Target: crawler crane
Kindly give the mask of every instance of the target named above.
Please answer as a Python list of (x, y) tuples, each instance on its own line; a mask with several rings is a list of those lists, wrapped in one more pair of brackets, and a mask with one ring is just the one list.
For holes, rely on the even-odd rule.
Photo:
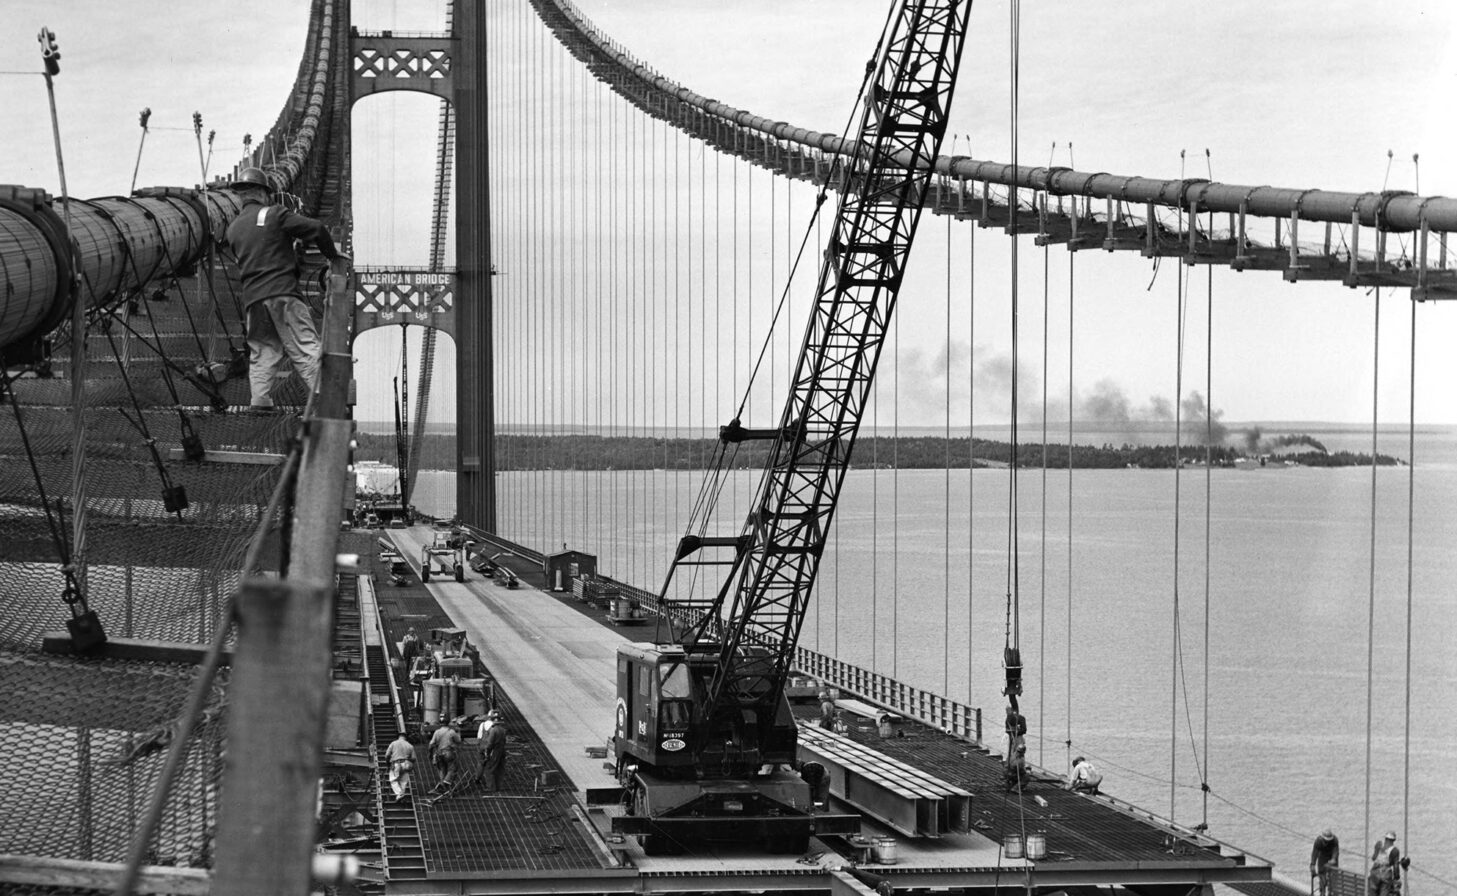
[[(814, 833), (858, 833), (859, 816), (815, 813), (808, 784), (790, 769), (796, 758), (797, 729), (783, 693), (809, 598), (896, 299), (946, 124), (966, 30), (970, 0), (898, 0), (868, 71), (858, 133), (841, 158), (840, 203), (820, 272), (811, 317), (777, 428), (748, 430), (736, 418), (720, 431), (720, 448), (753, 439), (773, 440), (768, 464), (740, 536), (685, 535), (663, 586), (663, 613), (683, 626), (669, 643), (629, 643), (618, 650), (616, 722), (613, 741), (620, 786), (630, 814), (614, 818), (614, 831), (638, 837), (647, 854), (676, 852), (692, 842), (764, 842), (771, 851), (800, 852)], [(690, 567), (729, 567), (724, 581), (710, 599), (669, 601), (674, 575)]]

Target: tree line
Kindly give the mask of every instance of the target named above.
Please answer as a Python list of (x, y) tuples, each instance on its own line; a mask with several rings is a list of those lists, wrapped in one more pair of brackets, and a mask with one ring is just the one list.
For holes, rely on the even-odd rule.
[[(705, 469), (716, 464), (717, 440), (628, 436), (507, 434), (496, 436), (496, 467), (502, 471), (543, 470), (598, 470)], [(866, 436), (857, 440), (850, 467), (858, 469), (958, 469), (969, 465), (1006, 467), (1014, 463), (1011, 443), (976, 438), (921, 436), (895, 438)], [(1066, 469), (1070, 463), (1075, 469), (1172, 468), (1175, 463), (1175, 446), (1120, 445), (1105, 444), (1101, 446), (1047, 444), (1026, 443), (1016, 446), (1016, 467)], [(454, 434), (425, 434), (418, 463), (419, 469), (450, 470), (456, 466)], [(1215, 466), (1230, 466), (1245, 453), (1230, 446), (1184, 445), (1176, 453), (1185, 465), (1209, 463)], [(760, 441), (724, 447), (724, 469), (763, 469), (770, 443)], [(396, 463), (395, 439), (392, 434), (358, 433), (355, 459)], [(1290, 460), (1306, 466), (1360, 466), (1372, 463), (1368, 454), (1314, 451), (1288, 455)], [(1399, 462), (1389, 455), (1377, 455), (1378, 465), (1394, 465)], [(1277, 451), (1272, 456), (1277, 463), (1287, 459)], [(1294, 438), (1289, 444), (1310, 444)]]

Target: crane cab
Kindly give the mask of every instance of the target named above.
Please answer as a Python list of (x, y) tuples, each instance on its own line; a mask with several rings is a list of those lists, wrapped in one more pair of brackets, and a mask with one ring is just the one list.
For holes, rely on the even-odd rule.
[[(786, 698), (770, 689), (753, 686), (712, 717), (707, 716), (708, 694), (721, 658), (717, 644), (693, 645), (630, 643), (619, 646), (617, 658), (618, 695), (614, 741), (620, 787), (601, 797), (601, 803), (622, 802), (628, 811), (613, 818), (613, 832), (637, 836), (647, 855), (674, 853), (698, 842), (761, 842), (772, 852), (804, 852), (813, 833), (857, 833), (860, 816), (814, 812), (809, 784), (789, 767), (794, 763), (798, 732)], [(762, 648), (748, 648), (739, 659), (750, 664), (761, 660)]]
[(664, 771), (673, 768), (691, 770), (694, 760), (690, 746), (693, 723), (702, 699), (702, 677), (704, 661), (712, 669), (713, 657), (697, 657), (694, 663), (683, 646), (630, 643), (620, 646), (617, 657), (617, 697), (614, 739), (619, 759), (626, 757)]
[(619, 646), (617, 670), (617, 699), (614, 739), (619, 763), (630, 762), (652, 769), (655, 774), (676, 777), (701, 777), (705, 767), (727, 776), (749, 776), (762, 766), (794, 763), (797, 744), (797, 728), (786, 699), (781, 694), (775, 703), (766, 692), (756, 701), (740, 701), (711, 718), (705, 718), (709, 687), (721, 658), (716, 644), (694, 645), (630, 643)]

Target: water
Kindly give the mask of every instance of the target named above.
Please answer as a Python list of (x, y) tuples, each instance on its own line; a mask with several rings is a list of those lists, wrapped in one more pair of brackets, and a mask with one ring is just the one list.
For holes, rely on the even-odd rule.
[[(1274, 861), (1301, 880), (1313, 835), (1328, 825), (1343, 839), (1347, 867), (1360, 867), (1365, 805), (1368, 620), (1374, 616), (1370, 839), (1387, 828), (1409, 829), (1415, 888), (1426, 894), (1454, 891), (1457, 869), (1446, 848), (1457, 836), (1457, 715), (1457, 598), (1451, 584), (1457, 577), (1457, 466), (1443, 464), (1416, 469), (1412, 581), (1410, 819), (1402, 820), (1407, 582), (1407, 469), (1384, 468), (1377, 476), (1375, 600), (1372, 605), (1370, 469), (1269, 468), (1211, 471), (1207, 605), (1205, 598), (1205, 471), (1185, 470), (1180, 478), (1178, 602), (1180, 669), (1175, 675), (1174, 472), (1166, 470), (1075, 470), (1068, 536), (1068, 472), (1048, 472), (1044, 518), (1041, 471), (1021, 472), (1017, 616), (1027, 680), (1023, 701), (1032, 761), (1062, 773), (1072, 751), (1100, 760), (1109, 792), (1190, 826), (1204, 818), (1199, 768), (1207, 770), (1210, 833)], [(875, 472), (851, 472), (801, 643), (985, 708), (988, 740), (999, 747), (1001, 658), (1008, 622), (1008, 473), (994, 470)], [(665, 471), (575, 472), (504, 472), (499, 478), (502, 532), (549, 551), (563, 543), (598, 554), (602, 571), (653, 589), (661, 580), (703, 474)], [(454, 477), (426, 473), (417, 490), (418, 503), (448, 513)], [(757, 473), (731, 478), (722, 503), (736, 531)]]

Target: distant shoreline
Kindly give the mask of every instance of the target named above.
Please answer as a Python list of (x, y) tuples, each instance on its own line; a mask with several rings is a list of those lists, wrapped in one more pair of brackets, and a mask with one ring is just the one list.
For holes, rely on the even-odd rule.
[[(574, 435), (497, 435), (496, 466), (499, 471), (553, 470), (702, 470), (713, 464), (717, 440), (628, 436)], [(903, 436), (897, 439), (863, 435), (857, 442), (850, 469), (965, 469), (969, 466), (1007, 468), (1013, 460), (1010, 442), (937, 436)], [(1213, 467), (1266, 466), (1346, 467), (1371, 465), (1370, 454), (1329, 450), (1308, 433), (1267, 437), (1243, 450), (1228, 446), (1181, 445), (1177, 453), (1184, 466), (1203, 466), (1208, 461)], [(1173, 469), (1176, 454), (1174, 445), (1104, 445), (1074, 445), (1071, 450), (1072, 469)], [(455, 466), (455, 435), (427, 433), (422, 440), (419, 469), (449, 471)], [(396, 448), (393, 434), (358, 433), (355, 459), (394, 464)], [(768, 442), (749, 442), (730, 450), (729, 469), (761, 469), (767, 461)], [(1016, 460), (1019, 469), (1041, 469), (1045, 451), (1041, 443), (1019, 443)], [(1049, 469), (1068, 469), (1069, 446), (1055, 443), (1046, 445), (1046, 464)], [(1377, 454), (1378, 466), (1395, 466), (1403, 463), (1390, 455)]]

